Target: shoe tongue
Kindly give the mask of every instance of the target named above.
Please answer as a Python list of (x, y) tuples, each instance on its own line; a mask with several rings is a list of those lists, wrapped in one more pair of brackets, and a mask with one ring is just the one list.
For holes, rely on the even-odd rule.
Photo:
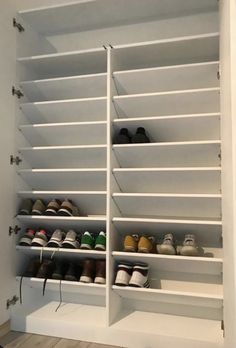
[(165, 235), (164, 240), (173, 240), (173, 235), (170, 233)]
[(104, 231), (100, 231), (99, 235), (106, 237), (106, 233)]
[(32, 229), (28, 229), (27, 232), (27, 234), (34, 235), (35, 233), (36, 232)]
[[(91, 237), (92, 236), (90, 232), (88, 231), (86, 231), (85, 230), (84, 235), (87, 235)], [(100, 233), (101, 233), (101, 232), (100, 231)]]
[(40, 230), (39, 233), (42, 234), (46, 235), (46, 231), (44, 230)]
[(189, 235), (185, 235), (185, 241), (194, 241), (195, 240), (195, 236), (191, 234), (187, 234)]

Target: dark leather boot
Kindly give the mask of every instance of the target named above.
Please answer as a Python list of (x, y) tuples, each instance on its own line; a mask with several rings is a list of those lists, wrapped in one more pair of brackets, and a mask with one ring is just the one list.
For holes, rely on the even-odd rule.
[(91, 259), (88, 259), (84, 261), (83, 266), (83, 270), (80, 278), (80, 282), (88, 283), (92, 283), (94, 278), (95, 270), (95, 261)]
[(94, 283), (101, 284), (105, 284), (106, 282), (106, 264), (105, 260), (97, 260), (96, 263), (96, 273)]

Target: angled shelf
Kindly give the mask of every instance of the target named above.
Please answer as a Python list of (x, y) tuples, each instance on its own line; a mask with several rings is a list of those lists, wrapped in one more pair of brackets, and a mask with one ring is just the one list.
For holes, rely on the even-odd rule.
[(197, 141), (175, 142), (145, 143), (147, 144), (116, 144), (112, 146), (121, 167), (135, 168), (140, 167), (146, 168), (151, 167), (193, 167), (220, 166), (220, 157), (219, 159), (221, 141), (217, 140), (213, 140), (209, 141)]
[(46, 123), (65, 122), (65, 114), (67, 122), (87, 122), (102, 121), (106, 121), (106, 105), (107, 97), (99, 97), (95, 98), (89, 98), (52, 101), (29, 103), (21, 103), (20, 108), (23, 113), (32, 124), (42, 123)]
[(217, 72), (219, 68), (219, 61), (215, 61), (209, 62), (187, 64), (172, 66), (164, 66), (151, 68), (121, 71), (115, 71), (113, 74), (114, 81), (118, 95), (124, 95), (144, 93), (149, 93), (176, 90), (180, 89), (180, 90), (215, 87), (219, 85), (219, 81), (217, 78)]
[(20, 86), (22, 89), (24, 94), (30, 102), (34, 102), (55, 100), (80, 98), (93, 97), (101, 97), (106, 95), (106, 85), (107, 73), (101, 73), (99, 74), (93, 74), (77, 76), (72, 76), (59, 78), (25, 81), (21, 81)]

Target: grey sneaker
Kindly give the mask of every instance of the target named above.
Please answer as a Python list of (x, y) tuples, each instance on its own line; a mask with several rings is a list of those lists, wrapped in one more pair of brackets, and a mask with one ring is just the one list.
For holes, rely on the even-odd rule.
[(53, 234), (49, 241), (47, 245), (49, 247), (53, 247), (57, 248), (62, 246), (62, 243), (65, 237), (65, 233), (61, 230), (60, 229), (56, 229), (53, 233)]
[(77, 233), (73, 230), (69, 230), (67, 233), (65, 238), (63, 242), (62, 241), (62, 246), (63, 248), (78, 249), (80, 246), (80, 242), (79, 244)]
[(46, 207), (44, 203), (41, 199), (37, 199), (33, 205), (32, 210), (32, 215), (43, 215), (45, 212)]
[(77, 206), (73, 204), (71, 200), (67, 199), (65, 199), (61, 205), (58, 211), (58, 215), (65, 216), (79, 216), (79, 210)]
[(164, 237), (162, 244), (157, 247), (157, 251), (161, 254), (174, 255), (176, 254), (176, 251), (173, 234), (171, 233), (167, 234)]
[(31, 244), (32, 246), (45, 247), (47, 245), (48, 239), (47, 235), (45, 230), (39, 230), (41, 231), (37, 231), (33, 239)]
[(32, 208), (33, 204), (32, 200), (27, 198), (23, 200), (20, 207), (19, 212), (18, 214), (21, 215), (30, 215), (32, 211)]
[(183, 246), (180, 250), (180, 254), (183, 256), (198, 256), (199, 254), (198, 246), (197, 246), (196, 242), (195, 235), (191, 234), (187, 234), (184, 239)]

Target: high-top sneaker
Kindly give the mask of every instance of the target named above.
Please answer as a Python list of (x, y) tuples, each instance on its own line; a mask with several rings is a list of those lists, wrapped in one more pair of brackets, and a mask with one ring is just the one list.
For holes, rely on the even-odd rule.
[(82, 235), (81, 242), (81, 247), (79, 248), (87, 250), (92, 250), (94, 247), (95, 240), (92, 234), (88, 231), (87, 231)]
[(31, 246), (32, 242), (33, 239), (35, 235), (35, 231), (32, 229), (28, 228), (25, 233), (22, 237), (19, 242), (19, 245), (24, 246)]
[(41, 199), (37, 199), (33, 205), (32, 210), (32, 215), (43, 215), (45, 212), (46, 207), (44, 203)]
[(77, 249), (80, 247), (80, 243), (79, 242), (77, 233), (73, 230), (72, 229), (68, 231), (65, 238), (62, 243), (62, 247), (64, 248)]
[(115, 285), (120, 286), (126, 286), (128, 285), (131, 278), (133, 268), (132, 264), (131, 264), (124, 262), (125, 263), (120, 263), (117, 268), (117, 272), (115, 280)]
[(47, 247), (51, 247), (58, 248), (62, 246), (62, 243), (65, 237), (65, 233), (61, 230), (60, 229), (56, 229), (53, 233), (52, 236), (47, 244)]
[(65, 216), (78, 216), (79, 214), (79, 210), (77, 206), (73, 204), (73, 202), (71, 200), (67, 199), (65, 199), (61, 205), (58, 211), (58, 215)]
[(191, 234), (186, 234), (184, 240), (182, 248), (180, 250), (180, 254), (183, 256), (198, 256), (199, 254), (198, 246), (197, 246), (195, 238), (195, 235)]
[(129, 282), (129, 286), (136, 287), (145, 288), (149, 288), (150, 286), (148, 279), (148, 275), (149, 267), (147, 264), (143, 263), (137, 263), (133, 268), (133, 272), (131, 278)]
[(105, 260), (96, 260), (96, 272), (95, 276), (94, 283), (101, 284), (105, 284), (106, 282), (106, 264)]
[(106, 250), (106, 233), (102, 231), (101, 231), (97, 237), (96, 236), (95, 244), (95, 248), (93, 249), (97, 250), (104, 251)]
[(147, 136), (144, 128), (142, 127), (138, 127), (136, 133), (132, 138), (132, 143), (149, 143), (150, 141), (150, 140)]
[(136, 252), (138, 248), (138, 246), (139, 236), (135, 234), (131, 235), (126, 235), (124, 239), (124, 251), (129, 252)]
[(50, 201), (47, 206), (45, 211), (45, 215), (53, 216), (57, 215), (57, 213), (61, 205), (61, 201), (57, 199), (54, 199)]
[(116, 144), (123, 144), (130, 143), (131, 141), (131, 137), (127, 128), (121, 128), (118, 135), (116, 136), (115, 141)]
[(28, 199), (24, 199), (21, 204), (20, 207), (18, 214), (21, 215), (30, 215), (32, 211), (33, 203), (33, 201), (32, 200), (27, 198)]
[(165, 235), (163, 241), (161, 245), (157, 246), (157, 251), (161, 254), (175, 255), (176, 254), (176, 250), (175, 245), (174, 238), (172, 233), (169, 233)]
[(31, 245), (34, 246), (44, 247), (46, 246), (48, 242), (48, 238), (45, 230), (39, 230), (41, 231), (37, 231), (32, 241)]
[(141, 253), (154, 253), (155, 241), (154, 237), (150, 236), (149, 237), (145, 236), (141, 236), (141, 237), (138, 243), (138, 252)]
[(80, 282), (88, 283), (92, 283), (94, 278), (95, 270), (95, 261), (92, 259), (88, 259), (84, 261), (83, 265), (83, 269), (82, 273), (80, 277)]

